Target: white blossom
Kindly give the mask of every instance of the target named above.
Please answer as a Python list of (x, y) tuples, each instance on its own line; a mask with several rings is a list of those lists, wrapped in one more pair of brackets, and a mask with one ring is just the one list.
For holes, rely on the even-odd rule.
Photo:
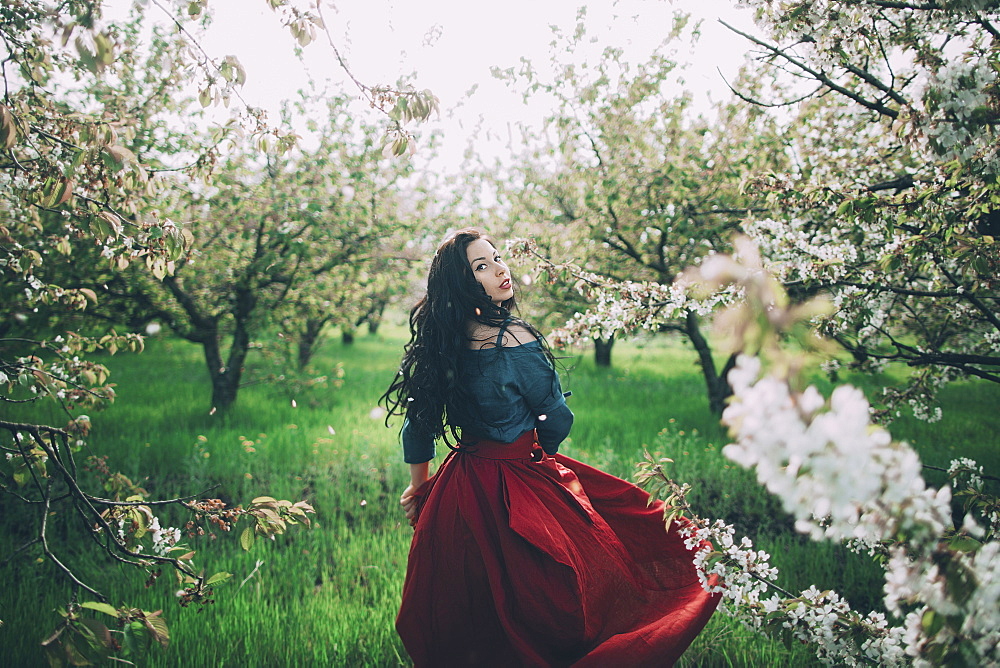
[[(885, 577), (885, 607), (904, 623), (891, 629), (883, 616), (873, 612), (862, 618), (834, 593), (811, 588), (801, 593), (798, 603), (789, 604), (783, 623), (797, 638), (816, 645), (818, 658), (835, 665), (861, 665), (861, 655), (881, 665), (929, 665), (925, 657), (930, 648), (961, 641), (972, 647), (985, 666), (1000, 662), (1000, 561), (997, 542), (991, 540), (972, 553), (949, 551), (939, 541), (951, 524), (951, 488), (931, 489), (924, 484), (918, 455), (905, 443), (894, 442), (886, 430), (870, 423), (868, 404), (861, 392), (849, 386), (837, 387), (826, 404), (812, 387), (801, 393), (792, 392), (787, 382), (771, 376), (760, 377), (760, 361), (742, 355), (729, 377), (735, 394), (723, 417), (737, 441), (722, 450), (727, 457), (755, 471), (759, 481), (780, 498), (785, 508), (794, 515), (797, 529), (816, 539), (848, 540), (854, 549), (882, 552), (888, 544)], [(745, 591), (743, 578), (717, 568), (720, 589), (729, 598), (774, 614), (786, 604)], [(732, 565), (751, 566), (756, 558), (746, 542), (736, 546), (724, 530), (704, 530), (688, 542), (697, 546), (696, 537), (711, 538)], [(957, 459), (949, 467), (950, 477), (966, 476), (972, 489), (982, 485), (982, 469), (973, 460)], [(862, 625), (868, 635), (860, 647), (853, 646), (844, 629), (847, 619)], [(962, 525), (970, 536), (982, 536), (984, 531), (970, 516)], [(952, 623), (927, 626), (928, 614), (961, 622), (960, 630)], [(705, 555), (694, 562), (707, 564)], [(742, 557), (731, 553), (741, 548)], [(727, 592), (733, 581), (734, 594)]]
[(154, 553), (163, 556), (167, 555), (172, 547), (180, 541), (181, 537), (181, 531), (176, 528), (168, 527), (164, 529), (160, 527), (159, 519), (154, 517), (149, 526), (152, 540), (152, 546)]

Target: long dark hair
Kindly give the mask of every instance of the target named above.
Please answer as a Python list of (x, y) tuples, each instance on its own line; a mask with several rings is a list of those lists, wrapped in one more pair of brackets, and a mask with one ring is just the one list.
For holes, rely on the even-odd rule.
[(524, 327), (542, 342), (546, 355), (551, 359), (551, 355), (540, 333), (527, 323), (511, 314), (516, 308), (516, 296), (496, 305), (474, 275), (467, 258), (467, 248), (474, 240), (483, 239), (496, 246), (485, 233), (476, 228), (464, 228), (450, 235), (440, 244), (431, 261), (427, 282), (427, 292), (411, 310), (409, 318), (410, 340), (406, 345), (398, 374), (379, 400), (387, 409), (386, 424), (392, 415), (405, 415), (420, 431), (449, 440), (445, 427), (450, 427), (451, 435), (457, 443), (456, 425), (448, 420), (449, 407), (457, 406), (463, 399), (458, 366), (461, 353), (470, 345), (469, 327), (470, 321), (496, 329), (511, 320)]

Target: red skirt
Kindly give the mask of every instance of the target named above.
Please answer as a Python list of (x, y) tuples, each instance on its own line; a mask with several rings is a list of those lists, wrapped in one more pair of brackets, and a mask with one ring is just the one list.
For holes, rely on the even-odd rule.
[(545, 456), (530, 431), (511, 444), (482, 440), (449, 454), (434, 477), (418, 490), (418, 512), (396, 628), (415, 666), (664, 666), (673, 664), (708, 621), (720, 598), (705, 592), (676, 527), (664, 528), (662, 501), (647, 505), (648, 495), (634, 485), (562, 455)]

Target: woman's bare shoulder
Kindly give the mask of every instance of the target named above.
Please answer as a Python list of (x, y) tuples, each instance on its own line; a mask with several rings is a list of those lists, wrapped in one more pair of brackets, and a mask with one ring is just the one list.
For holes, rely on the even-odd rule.
[(480, 349), (495, 348), (499, 338), (501, 347), (516, 347), (536, 340), (536, 338), (526, 326), (514, 322), (503, 328), (496, 326), (477, 324), (469, 331), (469, 347), (473, 349)]
[(496, 342), (501, 330), (500, 327), (481, 324), (477, 323), (471, 327), (468, 333), (469, 341), (469, 347), (472, 349), (479, 349), (492, 348), (496, 347)]
[(522, 345), (537, 340), (534, 334), (523, 325), (516, 323), (512, 323), (505, 331), (502, 340), (503, 347), (513, 347)]

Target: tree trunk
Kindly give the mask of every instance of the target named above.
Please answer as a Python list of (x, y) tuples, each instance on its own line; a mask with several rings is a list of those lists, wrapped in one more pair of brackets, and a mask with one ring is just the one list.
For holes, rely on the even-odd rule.
[(347, 345), (353, 344), (355, 337), (355, 332), (354, 328), (345, 326), (342, 330), (342, 344)]
[(220, 345), (218, 329), (202, 341), (205, 350), (206, 359), (212, 381), (212, 411), (225, 411), (236, 401), (244, 369), (244, 365), (250, 342), (248, 327), (249, 318), (257, 303), (257, 299), (249, 289), (238, 289), (236, 293), (234, 313), (234, 328), (227, 362), (223, 366)]
[(732, 389), (727, 380), (726, 376), (735, 363), (735, 355), (730, 356), (720, 374), (716, 369), (710, 346), (700, 331), (700, 322), (698, 317), (694, 312), (688, 311), (685, 322), (684, 330), (699, 356), (699, 361), (706, 384), (710, 410), (713, 414), (720, 415), (725, 407), (726, 400), (732, 393)]
[(329, 319), (329, 317), (321, 318), (307, 318), (303, 328), (298, 335), (297, 354), (297, 362), (300, 369), (306, 368), (316, 350), (320, 335), (323, 328)]
[(227, 361), (223, 363), (219, 325), (220, 314), (205, 314), (175, 276), (166, 276), (163, 283), (187, 314), (192, 328), (186, 332), (180, 331), (171, 318), (166, 316), (166, 323), (187, 340), (201, 344), (212, 385), (211, 412), (225, 411), (236, 401), (250, 344), (249, 327), (252, 314), (259, 300), (248, 286), (249, 281), (235, 287), (232, 304), (233, 332)]
[(245, 359), (249, 348), (249, 338), (244, 331), (237, 330), (233, 335), (228, 362), (222, 366), (218, 337), (212, 337), (211, 341), (203, 343), (212, 383), (212, 411), (225, 411), (236, 401), (241, 382)]
[(242, 368), (234, 370), (223, 363), (222, 358), (218, 329), (214, 326), (208, 331), (199, 332), (199, 337), (209, 374), (212, 388), (211, 405), (212, 412), (222, 412), (228, 409), (235, 401), (237, 397)]
[(367, 317), (368, 331), (370, 335), (374, 336), (377, 332), (383, 318), (384, 312), (387, 305), (387, 300), (379, 300), (376, 305), (370, 312)]
[(595, 353), (595, 365), (603, 367), (611, 367), (611, 355), (613, 346), (615, 340), (613, 335), (604, 340), (599, 337), (594, 337)]
[(224, 369), (212, 375), (212, 396), (211, 403), (213, 412), (225, 412), (237, 399), (242, 369), (233, 370), (225, 367)]

